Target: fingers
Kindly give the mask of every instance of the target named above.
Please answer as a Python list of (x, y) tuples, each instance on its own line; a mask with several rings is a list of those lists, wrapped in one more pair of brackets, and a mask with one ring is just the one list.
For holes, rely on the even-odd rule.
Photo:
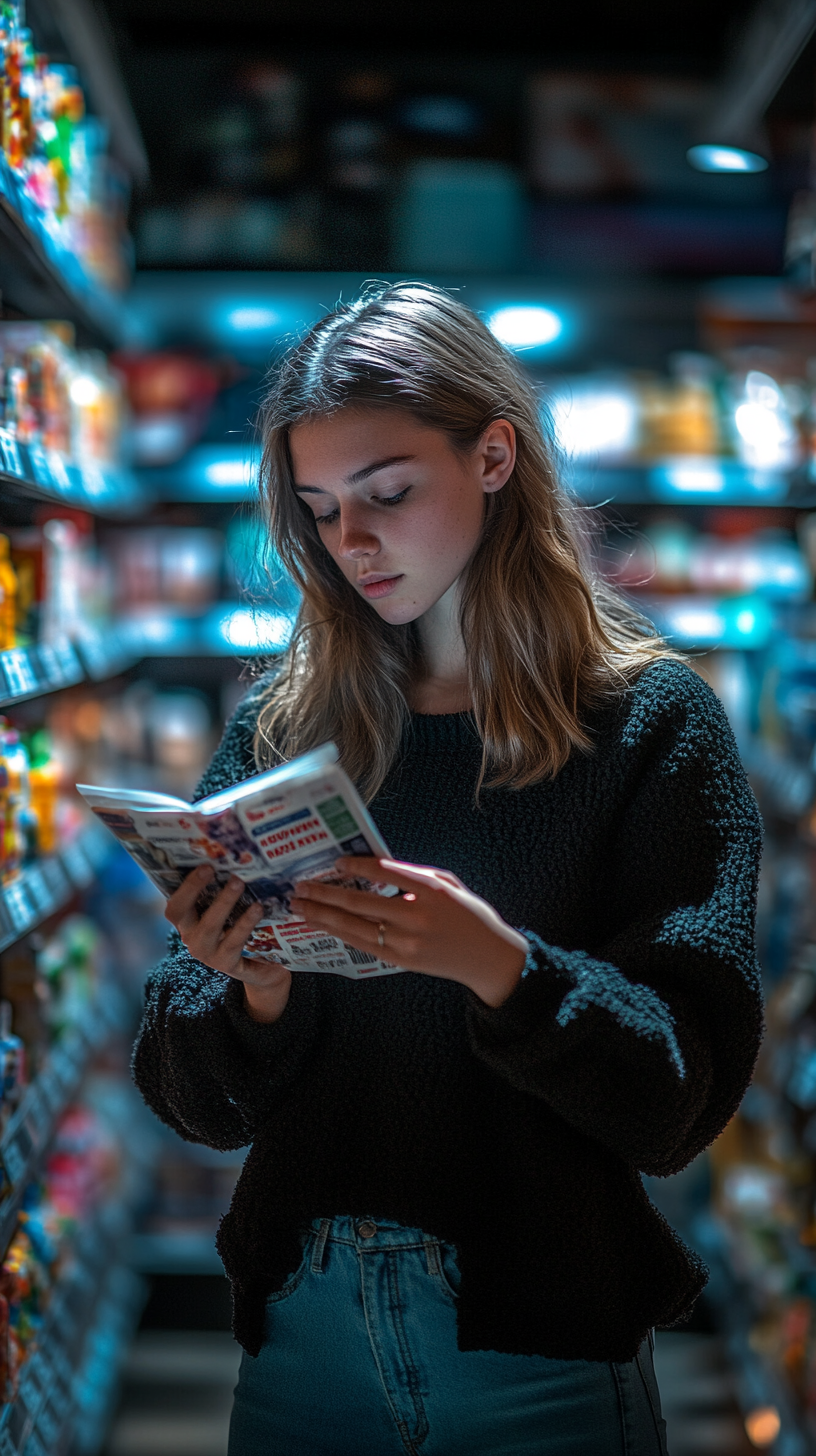
[[(377, 949), (379, 945), (378, 930), (382, 917), (376, 922), (345, 910), (337, 906), (302, 900), (297, 901), (293, 899), (292, 905), (311, 928), (330, 932), (357, 948), (366, 950)], [(388, 901), (378, 897), (381, 904), (387, 905)]]
[(303, 908), (316, 904), (336, 907), (377, 923), (393, 921), (395, 908), (398, 912), (401, 902), (399, 896), (387, 897), (373, 892), (359, 891), (346, 886), (318, 881), (308, 881), (296, 883), (295, 894), (290, 901), (297, 915), (303, 913)]
[(181, 930), (182, 922), (189, 920), (190, 916), (196, 921), (195, 904), (205, 885), (213, 879), (214, 871), (210, 865), (202, 865), (191, 871), (167, 902), (164, 914), (171, 923)]
[(363, 877), (379, 883), (391, 884), (408, 891), (415, 890), (419, 885), (436, 889), (440, 888), (440, 879), (462, 888), (459, 881), (447, 871), (441, 871), (432, 867), (411, 865), (385, 858), (349, 856), (338, 860), (335, 864), (341, 873)]
[(219, 939), (224, 929), (224, 924), (237, 902), (246, 891), (246, 883), (233, 874), (199, 919), (199, 926), (203, 936)]
[[(240, 953), (263, 914), (263, 906), (257, 902), (248, 907), (236, 922), (220, 939), (217, 946), (219, 957), (231, 958)], [(264, 962), (259, 964), (267, 965), (271, 963)]]

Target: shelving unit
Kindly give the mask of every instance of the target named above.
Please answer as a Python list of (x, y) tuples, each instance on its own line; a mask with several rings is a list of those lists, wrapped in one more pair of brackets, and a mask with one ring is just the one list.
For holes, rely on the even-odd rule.
[(104, 1420), (107, 1393), (114, 1388), (119, 1356), (144, 1300), (144, 1283), (121, 1264), (119, 1253), (131, 1224), (127, 1203), (117, 1200), (103, 1205), (89, 1223), (79, 1231), (67, 1256), (65, 1271), (55, 1286), (36, 1350), (24, 1366), (16, 1399), (0, 1412), (0, 1456), (66, 1456), (76, 1429), (82, 1449), (95, 1450), (94, 1437), (99, 1431), (99, 1416)]
[(92, 821), (71, 841), (58, 852), (24, 866), (12, 877), (0, 883), (0, 951), (5, 949), (69, 903), (73, 896), (88, 887), (109, 858), (111, 851), (109, 838), (99, 824)]
[(143, 502), (143, 492), (134, 474), (125, 468), (101, 467), (94, 464), (79, 465), (65, 460), (55, 451), (46, 451), (35, 445), (28, 446), (18, 443), (6, 430), (0, 429), (0, 484), (6, 493), (25, 496), (46, 502), (95, 512), (110, 513), (137, 509)]
[(114, 347), (127, 341), (135, 328), (125, 302), (89, 278), (76, 258), (49, 233), (35, 207), (4, 160), (0, 157), (0, 288), (5, 299), (20, 311), (33, 317), (58, 317), (71, 319), (81, 339), (97, 346)]
[(103, 987), (82, 1019), (68, 1030), (51, 1049), (45, 1067), (27, 1089), (20, 1105), (0, 1141), (0, 1166), (3, 1172), (4, 1186), (0, 1206), (0, 1242), (6, 1247), (13, 1233), (22, 1196), (53, 1136), (60, 1117), (70, 1103), (80, 1084), (91, 1057), (114, 1031), (122, 1029), (126, 1019), (123, 1001), (113, 985)]
[(812, 508), (816, 503), (816, 484), (805, 469), (791, 472), (751, 470), (734, 459), (723, 457), (687, 456), (670, 458), (641, 465), (591, 467), (577, 464), (568, 467), (566, 477), (577, 497), (588, 504), (681, 506), (685, 505), (774, 506), (786, 505), (799, 509)]
[(115, 624), (103, 630), (88, 624), (74, 642), (65, 637), (23, 648), (10, 649), (0, 654), (0, 710), (14, 703), (53, 692), (88, 679), (98, 681), (114, 676), (134, 664), (147, 650), (138, 632), (123, 624)]

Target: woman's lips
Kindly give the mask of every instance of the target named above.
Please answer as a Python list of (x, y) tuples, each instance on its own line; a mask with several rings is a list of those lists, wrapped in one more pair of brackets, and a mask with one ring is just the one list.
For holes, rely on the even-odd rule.
[(393, 576), (381, 578), (377, 580), (360, 583), (361, 589), (368, 599), (377, 599), (387, 596), (395, 589), (404, 574), (398, 574)]

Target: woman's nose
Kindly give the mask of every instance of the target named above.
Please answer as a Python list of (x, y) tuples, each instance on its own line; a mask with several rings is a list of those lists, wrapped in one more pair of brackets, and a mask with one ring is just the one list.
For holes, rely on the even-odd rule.
[(357, 559), (361, 557), (375, 555), (380, 549), (379, 539), (370, 531), (365, 529), (359, 522), (345, 521), (341, 519), (341, 538), (339, 546), (339, 555), (347, 559)]

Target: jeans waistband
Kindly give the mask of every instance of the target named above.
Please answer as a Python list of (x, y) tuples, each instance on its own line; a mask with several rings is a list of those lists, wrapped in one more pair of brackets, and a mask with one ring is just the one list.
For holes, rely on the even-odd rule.
[(425, 1248), (429, 1241), (438, 1242), (417, 1228), (410, 1228), (392, 1220), (378, 1219), (366, 1217), (336, 1216), (331, 1219), (314, 1219), (311, 1225), (303, 1228), (302, 1233), (307, 1236), (314, 1233), (324, 1246), (328, 1243), (345, 1244), (364, 1251), (387, 1248), (396, 1249)]

